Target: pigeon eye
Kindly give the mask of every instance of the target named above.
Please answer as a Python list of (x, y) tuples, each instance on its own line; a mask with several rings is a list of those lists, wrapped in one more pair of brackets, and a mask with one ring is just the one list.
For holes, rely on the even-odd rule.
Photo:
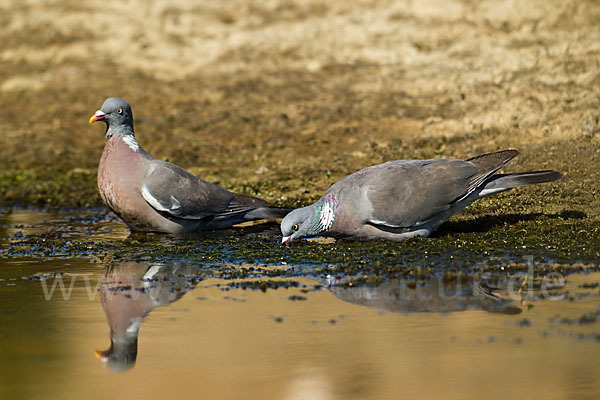
[(299, 228), (298, 224), (294, 224), (292, 227), (293, 232), (294, 231), (298, 231)]
[(123, 114), (123, 109), (121, 108), (120, 107), (117, 111), (118, 114)]

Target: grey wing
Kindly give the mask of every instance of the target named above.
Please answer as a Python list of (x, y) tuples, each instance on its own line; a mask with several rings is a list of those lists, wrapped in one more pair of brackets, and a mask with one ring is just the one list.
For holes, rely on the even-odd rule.
[(172, 217), (197, 220), (234, 212), (234, 208), (238, 208), (234, 201), (234, 194), (216, 185), (199, 179), (182, 168), (170, 163), (159, 161), (152, 165), (152, 170), (145, 180), (141, 190), (141, 194), (148, 204), (157, 211)]
[(472, 188), (473, 177), (477, 175), (478, 170), (477, 166), (468, 161), (449, 159), (439, 159), (437, 160), (409, 161), (393, 161), (370, 168), (364, 179), (369, 188), (365, 194), (372, 208), (367, 222), (377, 225), (383, 225), (396, 228), (405, 228), (419, 226), (433, 220), (440, 214), (450, 209), (457, 200), (462, 198), (468, 194)]

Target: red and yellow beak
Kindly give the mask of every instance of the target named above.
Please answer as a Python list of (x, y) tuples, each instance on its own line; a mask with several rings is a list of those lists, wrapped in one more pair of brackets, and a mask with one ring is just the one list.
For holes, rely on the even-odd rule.
[(97, 357), (96, 358), (103, 362), (107, 362), (109, 357), (106, 351), (95, 350), (93, 354)]
[(95, 112), (95, 113), (91, 118), (90, 116), (89, 122), (90, 124), (97, 121), (104, 119), (107, 115), (107, 114), (100, 110), (99, 110)]

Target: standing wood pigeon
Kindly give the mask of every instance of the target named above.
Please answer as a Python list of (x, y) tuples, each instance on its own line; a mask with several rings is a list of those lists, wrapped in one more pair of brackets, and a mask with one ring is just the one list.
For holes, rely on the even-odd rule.
[(110, 369), (115, 372), (121, 372), (134, 368), (137, 359), (138, 349), (138, 338), (140, 326), (144, 318), (155, 308), (165, 306), (178, 300), (185, 294), (195, 288), (195, 284), (186, 277), (195, 276), (195, 267), (189, 264), (179, 262), (171, 264), (126, 262), (122, 263), (108, 263), (104, 275), (100, 278), (99, 287), (100, 301), (110, 329), (110, 348), (106, 350), (97, 350), (93, 353)]
[(133, 117), (130, 105), (120, 98), (108, 98), (99, 110), (90, 118), (89, 122), (102, 121), (106, 123), (105, 135), (107, 139), (98, 169), (98, 186), (100, 194), (106, 205), (126, 223), (133, 231), (160, 232), (177, 234), (203, 230), (228, 228), (246, 221), (283, 217), (291, 210), (281, 208), (267, 207), (265, 201), (249, 196), (233, 193), (212, 183), (199, 179), (179, 166), (155, 158), (142, 149), (136, 140), (133, 127)]
[(363, 240), (382, 239), (399, 241), (414, 237), (427, 237), (442, 223), (477, 199), (520, 186), (554, 181), (563, 176), (557, 171), (543, 171), (503, 174), (496, 173), (519, 153), (515, 150), (506, 150), (467, 159), (397, 160), (366, 168), (352, 174), (332, 185), (322, 198), (313, 204), (290, 212), (281, 222), (282, 243), (288, 243), (296, 239), (319, 236), (344, 237)]

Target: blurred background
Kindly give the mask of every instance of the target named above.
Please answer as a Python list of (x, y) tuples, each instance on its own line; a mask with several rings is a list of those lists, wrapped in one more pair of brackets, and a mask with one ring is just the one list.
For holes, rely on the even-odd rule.
[[(506, 148), (518, 148), (522, 153), (509, 169), (555, 169), (567, 173), (563, 181), (526, 190), (532, 198), (551, 196), (550, 211), (564, 209), (564, 203), (587, 210), (599, 209), (600, 106), (600, 2), (589, 0), (541, 0), (524, 2), (513, 0), (378, 0), (374, 1), (260, 0), (151, 1), (131, 0), (0, 0), (0, 144), (0, 204), (29, 204), (54, 207), (100, 206), (95, 182), (97, 165), (104, 145), (104, 125), (88, 125), (88, 119), (108, 96), (122, 97), (132, 105), (138, 141), (149, 153), (184, 166), (200, 177), (241, 192), (258, 195), (278, 205), (296, 206), (316, 199), (334, 181), (362, 167), (400, 158), (467, 157)], [(541, 207), (519, 196), (514, 200), (536, 212)]]

